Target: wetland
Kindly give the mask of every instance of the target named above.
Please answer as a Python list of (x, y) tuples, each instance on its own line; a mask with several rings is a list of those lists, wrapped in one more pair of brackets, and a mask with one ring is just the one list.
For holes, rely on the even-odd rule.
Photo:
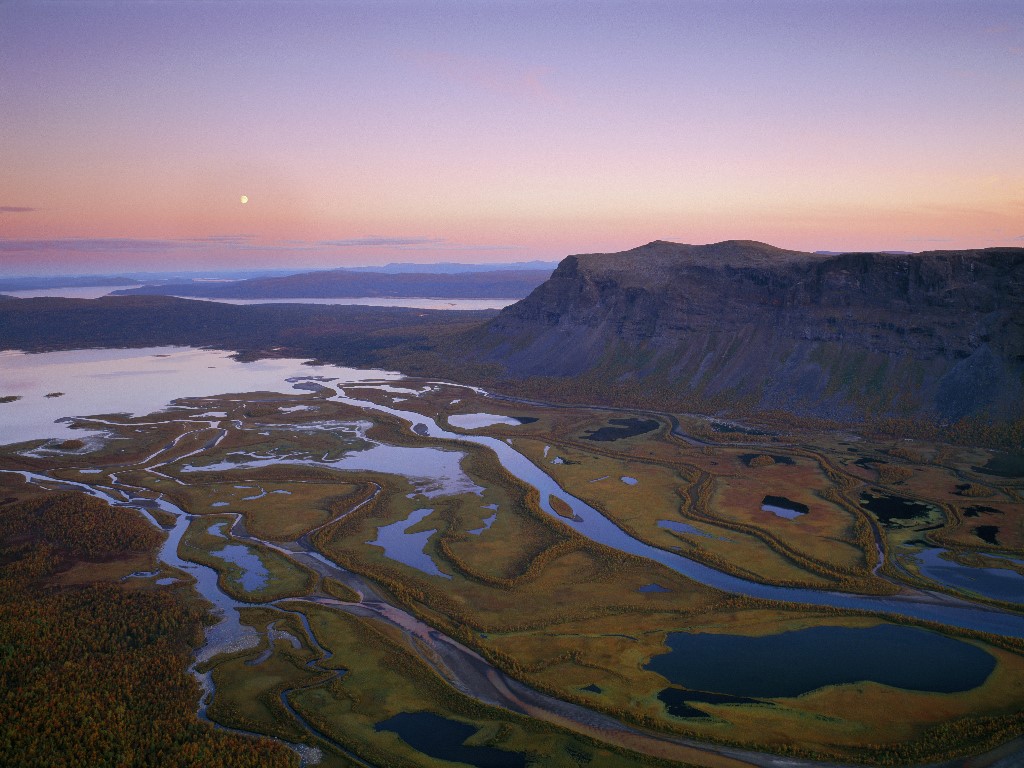
[[(80, 493), (114, 509), (136, 510), (163, 537), (153, 567), (133, 568), (130, 589), (177, 596), (210, 616), (189, 666), (200, 692), (195, 714), (230, 733), (272, 738), (303, 764), (500, 765), (775, 765), (777, 759), (885, 762), (902, 755), (930, 761), (984, 752), (1019, 735), (1024, 685), (1024, 617), (1013, 606), (1024, 543), (1019, 479), (977, 474), (996, 454), (947, 446), (917, 445), (923, 460), (885, 482), (876, 467), (891, 446), (864, 439), (856, 449), (827, 436), (773, 423), (727, 430), (743, 439), (689, 441), (666, 416), (501, 400), (480, 389), (379, 370), (362, 370), (277, 359), (244, 364), (213, 350), (154, 348), (3, 355), (0, 390), (22, 398), (7, 404), (0, 448), (0, 485), (10, 500)], [(971, 480), (992, 491), (982, 506), (956, 493)], [(995, 518), (999, 538), (977, 534)], [(894, 707), (908, 714), (896, 723), (884, 715)]]

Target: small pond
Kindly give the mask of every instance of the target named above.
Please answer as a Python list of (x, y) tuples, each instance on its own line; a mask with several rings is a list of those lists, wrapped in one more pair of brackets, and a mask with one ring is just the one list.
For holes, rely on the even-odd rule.
[(771, 703), (752, 698), (700, 691), (691, 691), (673, 687), (668, 687), (659, 692), (658, 699), (664, 703), (669, 714), (676, 717), (687, 718), (710, 718), (709, 714), (692, 706), (692, 703), (727, 704), (758, 704), (769, 705)]
[(821, 626), (759, 637), (708, 633), (670, 633), (665, 642), (671, 651), (653, 657), (644, 668), (662, 675), (672, 683), (701, 691), (747, 697), (793, 697), (825, 686), (870, 681), (902, 689), (949, 693), (969, 690), (983, 684), (996, 665), (994, 657), (975, 645), (928, 630), (904, 625), (881, 624), (866, 628)]
[(236, 565), (242, 569), (242, 574), (235, 580), (247, 591), (251, 592), (261, 590), (267, 585), (270, 575), (259, 556), (249, 547), (238, 544), (231, 544), (209, 553), (218, 558)]
[(988, 506), (980, 505), (973, 505), (962, 510), (963, 517), (968, 518), (972, 518), (977, 517), (981, 514), (1002, 514), (1002, 511)]
[(761, 510), (769, 512), (786, 519), (794, 519), (806, 514), (810, 511), (808, 506), (801, 503), (790, 500), (785, 497), (770, 495), (766, 495), (762, 501)]
[(525, 754), (502, 750), (486, 746), (468, 746), (463, 743), (479, 730), (474, 726), (427, 712), (401, 712), (375, 725), (375, 730), (393, 732), (417, 751), (436, 759), (467, 764), (481, 768), (525, 768), (527, 763)]
[[(475, 535), (479, 535), (490, 529), (497, 517), (497, 512), (486, 518), (482, 522), (482, 527), (468, 531), (469, 534)], [(497, 505), (488, 505), (488, 508), (492, 508), (497, 509)]]
[(879, 491), (871, 493), (861, 492), (861, 505), (874, 514), (882, 524), (888, 527), (896, 527), (899, 523), (925, 519), (934, 508), (926, 503), (892, 495)]
[(650, 583), (639, 587), (638, 590), (641, 593), (666, 593), (672, 591), (656, 583)]
[(429, 537), (437, 531), (433, 529), (416, 533), (406, 533), (407, 529), (413, 527), (434, 511), (428, 508), (414, 510), (406, 519), (378, 528), (377, 539), (365, 543), (383, 548), (385, 556), (428, 574), (450, 579), (451, 576), (439, 570), (437, 566), (425, 550)]
[(998, 538), (999, 526), (991, 525), (981, 525), (972, 529), (972, 533), (980, 539), (988, 544), (997, 545), (999, 544)]
[(448, 417), (448, 421), (452, 426), (463, 429), (474, 429), (497, 425), (507, 425), (518, 426), (522, 424), (521, 420), (511, 417), (485, 413), (473, 413), (471, 414), (462, 414), (452, 415)]
[(636, 436), (659, 429), (660, 423), (657, 419), (643, 419), (631, 417), (609, 419), (608, 425), (590, 430), (582, 439), (601, 442), (609, 442)]

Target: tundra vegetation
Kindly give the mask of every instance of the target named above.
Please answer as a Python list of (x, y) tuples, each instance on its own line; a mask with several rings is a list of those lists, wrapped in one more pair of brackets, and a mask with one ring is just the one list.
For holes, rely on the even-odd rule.
[[(1024, 642), (885, 615), (737, 596), (688, 579), (666, 566), (594, 541), (573, 528), (570, 505), (556, 499), (548, 514), (536, 489), (506, 471), (491, 450), (469, 441), (431, 439), (396, 417), (331, 400), (332, 388), (297, 396), (258, 394), (177, 400), (177, 409), (140, 418), (105, 417), (110, 438), (87, 452), (26, 453), (28, 444), (0, 448), (0, 588), (1, 761), (29, 765), (298, 765), (298, 756), (281, 742), (318, 750), (322, 765), (436, 766), (440, 755), (548, 766), (735, 765), (747, 749), (810, 759), (885, 765), (950, 759), (985, 752), (1024, 732)], [(922, 438), (899, 440), (826, 431), (794, 418), (723, 422), (661, 409), (553, 406), (490, 397), (463, 387), (407, 380), (401, 406), (446, 425), (453, 414), (492, 413), (519, 422), (451, 432), (500, 438), (540, 467), (565, 491), (590, 505), (632, 538), (754, 582), (805, 589), (888, 596), (917, 587), (1019, 613), (1021, 605), (932, 579), (922, 568), (920, 553), (940, 548), (948, 565), (1024, 575), (1024, 477), (1003, 470), (1003, 452)], [(765, 637), (812, 628), (862, 628), (919, 625), (986, 654), (992, 671), (965, 691), (915, 690), (868, 680), (828, 684), (795, 695), (763, 697), (685, 690), (651, 668), (651, 660), (669, 654), (673, 632)], [(196, 672), (210, 675), (214, 692), (205, 713), (225, 731), (196, 718), (200, 688), (187, 671), (209, 609), (191, 588), (192, 577), (155, 558), (166, 531), (180, 521), (176, 509), (190, 516), (177, 551), (180, 558), (215, 569), (222, 593), (243, 604), (239, 618), (260, 640), (201, 661)], [(610, 718), (616, 725), (591, 726), (569, 713), (524, 704), (515, 710), (455, 685), (474, 657), (516, 682)], [(376, 445), (455, 452), (464, 481), (448, 488), (417, 477), (413, 467), (342, 469), (335, 462)], [(426, 715), (469, 728), (465, 743), (427, 746), (395, 723)], [(69, 489), (116, 488), (149, 511), (150, 518)], [(370, 386), (347, 389), (348, 396), (393, 406), (397, 394)], [(408, 524), (398, 538), (415, 556), (396, 554), (382, 544), (389, 526)], [(913, 664), (914, 648), (898, 646), (882, 661)], [(457, 641), (463, 650), (452, 656), (423, 627)], [(188, 421), (188, 412), (224, 412), (225, 418)], [(792, 516), (781, 515), (766, 495), (790, 504)], [(265, 575), (246, 586), (251, 570)]]

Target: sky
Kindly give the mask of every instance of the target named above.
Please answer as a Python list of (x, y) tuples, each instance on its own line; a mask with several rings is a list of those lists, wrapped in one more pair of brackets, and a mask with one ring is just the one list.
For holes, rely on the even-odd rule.
[(923, 250), (1024, 244), (1024, 2), (861, 1), (455, 2), (29, 2), (0, 0), (0, 275), (232, 268), (321, 268), (413, 261), (511, 262), (623, 250), (657, 239), (691, 243), (750, 238), (801, 250)]

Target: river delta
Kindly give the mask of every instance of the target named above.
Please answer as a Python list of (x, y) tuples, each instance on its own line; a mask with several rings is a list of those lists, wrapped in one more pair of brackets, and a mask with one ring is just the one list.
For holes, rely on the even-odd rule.
[(0, 393), (21, 398), (0, 404), (0, 483), (12, 498), (32, 492), (74, 490), (141, 513), (165, 534), (157, 569), (130, 575), (140, 586), (206, 602), (212, 618), (191, 667), (203, 690), (197, 714), (226, 729), (277, 738), (309, 765), (805, 765), (855, 762), (917, 764), (986, 753), (977, 765), (992, 764), (1021, 731), (1024, 683), (1024, 478), (1007, 470), (1013, 458), (978, 448), (816, 433), (785, 425), (734, 424), (693, 415), (559, 406), (500, 397), (473, 387), (292, 360), (233, 361), (225, 352), (181, 348), (1, 354)]

